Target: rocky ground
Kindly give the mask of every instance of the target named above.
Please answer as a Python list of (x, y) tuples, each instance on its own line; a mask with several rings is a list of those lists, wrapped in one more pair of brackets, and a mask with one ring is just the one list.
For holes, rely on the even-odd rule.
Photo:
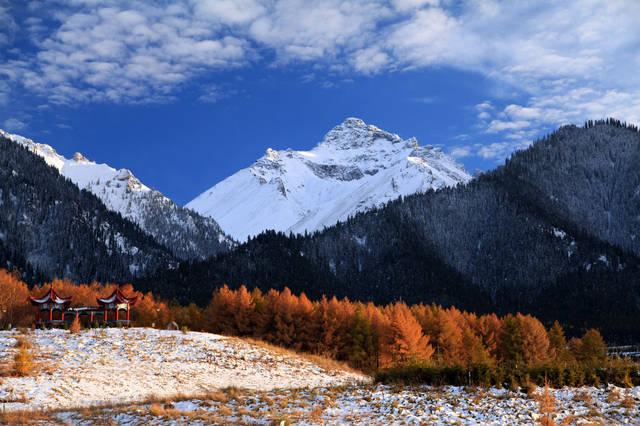
[[(204, 398), (170, 401), (81, 412), (63, 412), (55, 414), (55, 421), (77, 424), (91, 424), (97, 421), (131, 425), (156, 424), (256, 424), (262, 425), (279, 424), (360, 424), (379, 425), (402, 424), (465, 425), (537, 425), (541, 419), (539, 399), (544, 390), (540, 388), (529, 394), (496, 389), (478, 389), (454, 387), (393, 387), (381, 385), (361, 385), (336, 388), (296, 389), (257, 392), (229, 389), (211, 394)], [(558, 425), (595, 425), (640, 424), (638, 405), (640, 401), (640, 388), (624, 389), (614, 387), (602, 388), (585, 387), (577, 389), (571, 388), (550, 391), (555, 400), (555, 409), (551, 416)]]

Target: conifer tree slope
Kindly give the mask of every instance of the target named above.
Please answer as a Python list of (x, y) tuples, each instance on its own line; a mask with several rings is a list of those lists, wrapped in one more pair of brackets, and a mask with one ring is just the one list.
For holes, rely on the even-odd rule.
[(0, 256), (0, 264), (18, 269), (27, 274), (25, 278), (64, 277), (79, 280), (127, 281), (138, 275), (143, 275), (173, 263), (172, 255), (132, 223), (124, 219), (118, 214), (107, 210), (103, 203), (91, 193), (80, 189), (27, 149), (4, 138), (0, 138)]
[(582, 230), (640, 255), (640, 134), (635, 126), (628, 126), (616, 120), (610, 119), (605, 121), (590, 122), (583, 128), (565, 126), (537, 143), (527, 150), (517, 154), (506, 164), (505, 171), (510, 177), (537, 188), (543, 196), (536, 200), (546, 210), (559, 212)]

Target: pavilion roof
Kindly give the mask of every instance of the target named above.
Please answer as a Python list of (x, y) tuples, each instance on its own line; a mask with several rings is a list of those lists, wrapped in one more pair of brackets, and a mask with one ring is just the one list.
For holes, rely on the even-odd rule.
[(120, 290), (119, 288), (115, 288), (117, 289), (109, 296), (105, 298), (97, 298), (98, 305), (112, 304), (110, 303), (127, 304), (134, 305), (137, 300), (137, 296), (133, 296), (129, 297), (125, 296)]
[(51, 302), (57, 304), (70, 304), (73, 297), (62, 297), (58, 295), (52, 286), (47, 293), (43, 297), (38, 298), (31, 296), (29, 297), (30, 301), (33, 305), (39, 305)]

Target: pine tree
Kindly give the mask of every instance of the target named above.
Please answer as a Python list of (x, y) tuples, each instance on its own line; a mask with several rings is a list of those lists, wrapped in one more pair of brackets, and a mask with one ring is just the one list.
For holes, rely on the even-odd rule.
[(243, 284), (239, 289), (235, 291), (235, 295), (233, 305), (234, 310), (232, 313), (234, 319), (236, 332), (241, 336), (248, 336), (253, 332), (254, 320), (253, 315), (255, 306), (251, 295)]
[(275, 301), (274, 320), (273, 343), (286, 347), (290, 347), (294, 344), (295, 334), (294, 314), (297, 306), (297, 296), (296, 298), (286, 286), (283, 291), (279, 293)]
[(295, 331), (295, 342), (294, 349), (302, 351), (310, 351), (314, 345), (313, 342), (317, 338), (319, 330), (315, 321), (314, 320), (314, 308), (313, 304), (303, 291), (298, 298), (296, 307), (295, 307), (293, 319)]
[(498, 346), (498, 351), (500, 356), (500, 360), (512, 368), (518, 368), (518, 366), (524, 366), (524, 339), (522, 333), (522, 327), (520, 322), (514, 315), (508, 315), (503, 319), (503, 323)]
[(583, 336), (580, 340), (579, 350), (576, 356), (579, 360), (591, 365), (598, 365), (604, 362), (607, 356), (607, 346), (598, 330), (590, 329)]
[(371, 324), (362, 307), (359, 307), (356, 312), (351, 324), (348, 352), (348, 360), (351, 365), (364, 370), (372, 370), (376, 368), (375, 360), (376, 354), (375, 339)]
[(447, 310), (439, 309), (436, 314), (437, 327), (438, 333), (434, 336), (430, 336), (438, 349), (439, 360), (448, 365), (453, 365), (462, 362), (463, 358), (463, 350), (462, 346), (463, 332), (454, 319), (451, 311)]
[(531, 366), (539, 364), (548, 360), (549, 356), (549, 341), (546, 330), (542, 323), (534, 317), (527, 315), (518, 314), (516, 318), (521, 325), (523, 350), (523, 357), (526, 364)]
[(548, 333), (548, 335), (550, 346), (551, 357), (555, 360), (559, 362), (567, 361), (568, 353), (567, 347), (567, 343), (563, 328), (558, 321), (554, 321)]
[(462, 335), (462, 352), (460, 361), (468, 367), (472, 365), (477, 365), (482, 364), (486, 365), (491, 364), (492, 360), (488, 352), (484, 346), (481, 337), (476, 335), (470, 328), (464, 328)]
[(429, 337), (423, 334), (422, 328), (409, 309), (404, 303), (398, 302), (390, 307), (391, 325), (389, 339), (389, 348), (393, 360), (396, 365), (403, 365), (411, 363), (428, 361), (431, 357), (433, 353), (433, 348), (429, 343)]
[(214, 291), (211, 301), (205, 312), (206, 324), (207, 330), (216, 333), (220, 333), (228, 335), (236, 335), (238, 332), (235, 321), (235, 296), (233, 291), (226, 285)]

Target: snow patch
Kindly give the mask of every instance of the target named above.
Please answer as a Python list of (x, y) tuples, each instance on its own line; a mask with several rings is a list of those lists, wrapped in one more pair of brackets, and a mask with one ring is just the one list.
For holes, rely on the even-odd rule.
[[(257, 390), (271, 390), (277, 388), (296, 388), (323, 387), (368, 382), (370, 377), (341, 370), (329, 370), (297, 356), (271, 351), (234, 338), (205, 333), (172, 331), (143, 328), (121, 329), (88, 329), (78, 334), (72, 334), (64, 330), (36, 330), (32, 335), (35, 345), (36, 362), (42, 363), (43, 369), (38, 375), (31, 377), (7, 377), (0, 384), (0, 399), (7, 402), (2, 405), (5, 410), (60, 408), (68, 409), (98, 405), (143, 401), (148, 398), (170, 397), (178, 394), (197, 395), (217, 389), (233, 387)], [(0, 355), (4, 359), (13, 356), (16, 332), (1, 331), (0, 336)]]

